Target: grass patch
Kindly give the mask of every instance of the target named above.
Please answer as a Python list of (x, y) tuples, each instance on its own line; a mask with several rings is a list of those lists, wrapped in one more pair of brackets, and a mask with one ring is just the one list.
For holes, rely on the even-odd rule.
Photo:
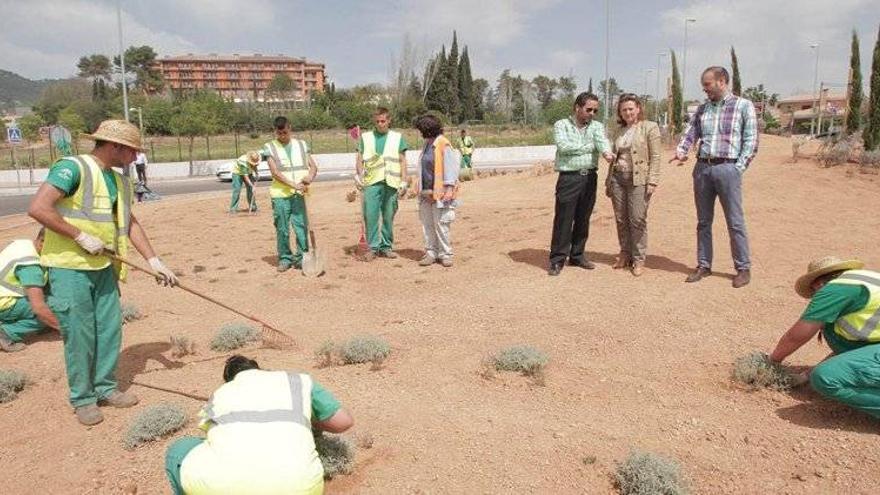
[(337, 344), (330, 340), (325, 341), (315, 352), (315, 356), (318, 361), (318, 365), (322, 367), (338, 364), (342, 365), (372, 363), (372, 369), (379, 369), (390, 354), (391, 350), (390, 345), (380, 337), (368, 335), (354, 337), (344, 342)]
[(642, 452), (631, 452), (625, 461), (618, 464), (615, 474), (615, 480), (617, 487), (622, 495), (684, 495), (689, 493), (687, 484), (683, 478), (680, 467), (677, 462), (652, 453)]
[(170, 336), (170, 341), (172, 353), (172, 357), (179, 358), (188, 355), (195, 354), (195, 342), (185, 336), (175, 336)]
[(24, 389), (27, 383), (27, 378), (25, 374), (19, 371), (13, 370), (0, 370), (0, 403), (6, 403), (15, 399), (18, 393)]
[(755, 389), (762, 388), (772, 388), (778, 390), (789, 390), (794, 384), (794, 377), (785, 367), (780, 364), (772, 362), (767, 354), (760, 352), (753, 352), (736, 360), (732, 373), (732, 377), (735, 381)]
[(240, 348), (249, 343), (260, 340), (260, 334), (259, 330), (249, 325), (237, 323), (223, 325), (212, 339), (210, 343), (210, 348), (215, 351), (222, 352), (226, 352)]
[(535, 377), (541, 377), (545, 367), (549, 360), (548, 356), (543, 352), (531, 346), (525, 345), (517, 345), (506, 348), (491, 356), (491, 363), (494, 369), (498, 371), (512, 371), (519, 372), (526, 376)]
[(353, 473), (355, 458), (355, 449), (347, 439), (339, 435), (330, 435), (316, 430), (314, 437), (316, 450), (324, 468), (324, 475), (325, 479), (331, 479), (339, 475), (347, 475)]
[(133, 304), (127, 303), (123, 303), (121, 306), (121, 311), (123, 324), (128, 323), (142, 319), (143, 315), (137, 306)]
[(186, 424), (187, 416), (183, 408), (173, 404), (160, 404), (147, 408), (138, 415), (123, 435), (123, 444), (126, 449), (131, 450), (144, 443), (156, 440), (166, 436), (180, 429)]

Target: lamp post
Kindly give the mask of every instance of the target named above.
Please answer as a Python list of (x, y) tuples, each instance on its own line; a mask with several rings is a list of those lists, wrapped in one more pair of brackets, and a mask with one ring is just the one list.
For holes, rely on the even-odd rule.
[(695, 18), (684, 18), (684, 40), (683, 53), (682, 76), (682, 99), (683, 109), (686, 115), (687, 113), (687, 95), (686, 91), (688, 78), (687, 75), (687, 58), (688, 36), (688, 24), (697, 22)]
[(610, 87), (609, 76), (610, 41), (610, 0), (605, 0), (606, 20), (606, 35), (605, 58), (605, 83), (604, 106), (604, 120), (607, 126), (609, 114), (609, 107), (610, 103), (609, 94)]
[(142, 109), (138, 107), (132, 107), (128, 110), (133, 111), (137, 111), (138, 115), (138, 119), (140, 132), (143, 137), (143, 126), (142, 113)]
[(116, 4), (117, 10), (117, 17), (119, 45), (119, 53), (122, 83), (123, 103), (125, 121), (129, 121), (129, 111), (128, 102), (127, 85), (124, 54), (122, 30), (121, 11), (120, 0), (117, 0)]
[(655, 106), (654, 104), (655, 112), (654, 119), (659, 122), (659, 112), (660, 92), (661, 58), (667, 56), (667, 52), (658, 52), (657, 55), (656, 80), (656, 89)]
[(810, 48), (815, 50), (815, 60), (814, 77), (812, 91), (813, 100), (812, 111), (812, 115), (810, 129), (810, 135), (811, 137), (815, 136), (816, 131), (815, 127), (816, 119), (816, 111), (818, 103), (817, 100), (819, 97), (817, 90), (818, 76), (820, 43), (817, 42), (810, 45)]
[(648, 91), (648, 74), (653, 73), (655, 69), (651, 68), (646, 68), (642, 70), (644, 78), (643, 85), (643, 93), (647, 101), (650, 97)]

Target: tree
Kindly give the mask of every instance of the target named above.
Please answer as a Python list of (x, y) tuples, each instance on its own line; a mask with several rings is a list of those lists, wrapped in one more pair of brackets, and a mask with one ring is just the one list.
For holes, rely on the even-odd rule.
[(857, 132), (861, 124), (862, 88), (862, 79), (860, 62), (859, 41), (857, 33), (854, 29), (852, 33), (851, 51), (849, 87), (849, 106), (847, 110), (846, 125), (846, 134), (852, 134)]
[(57, 123), (59, 113), (65, 108), (69, 106), (76, 101), (91, 101), (91, 90), (88, 83), (85, 80), (79, 79), (57, 81), (47, 86), (43, 91), (38, 101), (33, 107), (34, 112), (40, 115), (44, 122), (49, 125)]
[(557, 83), (560, 93), (560, 97), (569, 100), (573, 100), (575, 96), (575, 92), (577, 88), (576, 80), (575, 80), (574, 76), (570, 75), (568, 76), (560, 76)]
[(484, 120), (489, 90), (489, 84), (487, 80), (482, 78), (473, 79), (473, 85), (472, 94), (474, 101), (474, 118), (480, 120)]
[(474, 92), (474, 82), (472, 76), (468, 49), (465, 45), (459, 64), (458, 81), (458, 96), (461, 108), (460, 121), (463, 122), (476, 118), (476, 104)]
[(623, 92), (614, 78), (612, 77), (607, 80), (600, 81), (598, 89), (603, 102), (607, 101), (609, 105), (613, 105), (614, 99)]
[(443, 93), (445, 104), (444, 113), (455, 123), (459, 122), (459, 116), (461, 108), (459, 97), (459, 86), (458, 82), (459, 76), (459, 54), (457, 38), (457, 34), (454, 30), (453, 35), (453, 39), (446, 65), (446, 80), (447, 84)]
[(733, 46), (731, 46), (731, 51), (732, 73), (732, 91), (735, 96), (740, 96), (742, 92), (739, 69), (738, 64), (738, 60)]
[(872, 151), (876, 149), (880, 146), (880, 29), (878, 29), (878, 36), (873, 53), (872, 69), (870, 85), (869, 111), (867, 124), (863, 132), (864, 144), (866, 150)]
[(110, 80), (110, 75), (111, 65), (108, 57), (100, 54), (93, 54), (88, 56), (84, 56), (80, 58), (77, 64), (78, 72), (79, 77), (88, 78), (92, 80), (92, 96), (93, 100), (106, 99), (106, 82)]
[(24, 137), (30, 141), (36, 141), (39, 137), (39, 132), (40, 128), (46, 125), (41, 116), (36, 113), (32, 113), (17, 119), (17, 122), (22, 132)]
[(447, 93), (448, 81), (446, 68), (448, 63), (444, 44), (441, 50), (440, 54), (433, 58), (429, 64), (426, 72), (425, 85), (425, 104), (427, 109), (443, 112), (446, 106), (444, 98)]
[(778, 100), (779, 94), (777, 93), (769, 94), (765, 89), (763, 84), (759, 84), (758, 86), (746, 88), (742, 95), (745, 98), (757, 103), (766, 103), (764, 113), (767, 114), (766, 110), (766, 106), (774, 106)]
[(593, 80), (591, 76), (589, 79), (588, 89), (587, 87), (587, 92), (591, 94), (593, 93)]
[[(125, 61), (126, 73), (133, 72), (136, 76), (134, 87), (145, 94), (154, 93), (160, 91), (164, 85), (161, 74), (155, 65), (157, 55), (153, 48), (146, 45), (138, 47), (130, 46), (125, 52)], [(117, 72), (121, 72), (121, 63), (118, 55), (113, 58), (113, 64)]]
[(271, 99), (278, 100), (285, 102), (292, 99), (297, 86), (294, 80), (287, 75), (282, 73), (279, 73), (274, 76), (267, 87), (267, 94)]
[(78, 113), (70, 106), (60, 111), (58, 118), (58, 124), (59, 124), (67, 128), (74, 137), (86, 130), (86, 123)]
[(672, 104), (671, 121), (675, 134), (682, 133), (683, 121), (683, 102), (682, 89), (680, 75), (678, 70), (676, 56), (674, 50), (670, 50), (671, 54), (671, 63), (672, 85), (671, 90)]
[(533, 78), (532, 83), (535, 89), (537, 98), (540, 103), (542, 109), (546, 109), (554, 99), (555, 93), (558, 85), (557, 81), (541, 74)]

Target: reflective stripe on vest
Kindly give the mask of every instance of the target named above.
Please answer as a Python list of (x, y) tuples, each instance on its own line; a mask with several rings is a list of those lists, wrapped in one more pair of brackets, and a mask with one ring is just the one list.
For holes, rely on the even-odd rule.
[(0, 297), (25, 297), (25, 291), (15, 274), (15, 269), (20, 266), (39, 265), (39, 256), (33, 243), (31, 240), (15, 240), (0, 253)]
[(403, 136), (397, 131), (388, 131), (383, 151), (379, 154), (376, 148), (376, 135), (374, 131), (370, 131), (362, 135), (364, 147), (362, 158), (364, 169), (364, 185), (370, 185), (384, 181), (389, 187), (399, 188), (401, 181), (400, 145)]
[(835, 321), (834, 331), (848, 340), (867, 342), (880, 342), (880, 331), (878, 327), (880, 323), (880, 273), (863, 270), (851, 270), (844, 273), (828, 283), (838, 285), (856, 285), (866, 287), (869, 292), (869, 299), (867, 305), (858, 311), (842, 316)]
[(234, 423), (257, 423), (280, 422), (292, 422), (308, 426), (310, 420), (304, 415), (302, 395), (303, 384), (301, 375), (295, 373), (287, 373), (292, 407), (288, 409), (254, 410), (242, 410), (225, 413), (219, 415), (215, 415), (213, 404), (209, 402), (205, 409), (206, 417), (219, 425), (226, 425)]
[[(292, 151), (294, 146), (298, 147), (299, 153), (292, 153), (288, 155), (285, 150), (285, 146), (276, 140), (269, 142), (266, 146), (275, 162), (278, 172), (293, 183), (301, 182), (308, 174), (309, 169), (308, 160), (308, 154), (305, 146), (301, 140), (295, 139), (291, 139), (290, 143)], [(270, 187), (270, 197), (275, 198), (283, 198), (302, 193), (274, 179)]]
[[(131, 211), (132, 192), (130, 181), (114, 171), (112, 172), (117, 188), (117, 200), (114, 208), (102, 169), (91, 155), (81, 155), (65, 159), (75, 161), (79, 169), (80, 177), (78, 188), (72, 194), (55, 202), (55, 208), (66, 221), (80, 230), (98, 238), (123, 258), (128, 251)], [(47, 229), (40, 262), (45, 266), (83, 270), (101, 270), (112, 263), (106, 256), (89, 254), (72, 239)], [(124, 281), (127, 273), (126, 267), (120, 263), (113, 262), (120, 280)]]

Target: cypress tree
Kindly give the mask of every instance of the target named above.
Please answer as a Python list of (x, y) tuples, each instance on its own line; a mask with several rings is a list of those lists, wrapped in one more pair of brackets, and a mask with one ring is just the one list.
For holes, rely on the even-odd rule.
[(677, 134), (682, 132), (683, 117), (682, 106), (683, 102), (682, 89), (679, 71), (678, 70), (676, 56), (674, 50), (669, 50), (671, 51), (672, 97), (672, 112), (671, 119), (674, 131)]
[(873, 53), (872, 71), (871, 76), (868, 120), (865, 128), (863, 132), (864, 144), (866, 150), (872, 151), (880, 145), (880, 29), (878, 29), (878, 36)]
[(446, 88), (444, 89), (445, 109), (444, 113), (454, 122), (458, 122), (461, 105), (459, 99), (459, 53), (457, 39), (457, 34), (454, 30), (453, 35), (453, 39), (448, 59), (446, 65)]
[(593, 94), (593, 80), (591, 76), (589, 79), (589, 82), (587, 92)]
[(860, 63), (859, 41), (857, 33), (854, 29), (852, 35), (850, 67), (851, 71), (849, 90), (849, 105), (847, 110), (846, 127), (846, 134), (852, 134), (857, 132), (861, 124), (862, 88), (862, 79)]
[(473, 80), (470, 66), (469, 55), (467, 46), (464, 47), (459, 65), (458, 80), (458, 95), (461, 108), (460, 117), (460, 122), (466, 122), (467, 120), (474, 119), (476, 115), (475, 100), (473, 88)]
[(733, 46), (731, 46), (732, 75), (732, 90), (733, 94), (737, 96), (741, 96), (742, 89), (741, 85), (740, 74), (738, 66), (738, 60)]
[(446, 111), (446, 100), (445, 98), (448, 87), (447, 74), (447, 58), (444, 44), (441, 51), (428, 66), (428, 73), (426, 79), (426, 89), (425, 104), (428, 109), (442, 112)]

